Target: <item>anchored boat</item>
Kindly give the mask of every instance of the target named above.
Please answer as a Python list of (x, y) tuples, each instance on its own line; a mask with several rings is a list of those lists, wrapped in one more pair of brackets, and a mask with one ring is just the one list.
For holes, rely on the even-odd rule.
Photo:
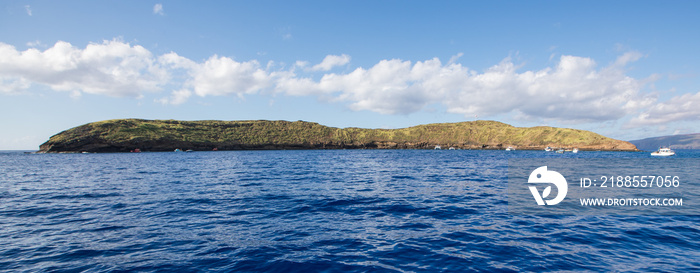
[(656, 151), (651, 153), (651, 156), (670, 156), (675, 155), (675, 152), (669, 148), (661, 147), (663, 148), (660, 148)]

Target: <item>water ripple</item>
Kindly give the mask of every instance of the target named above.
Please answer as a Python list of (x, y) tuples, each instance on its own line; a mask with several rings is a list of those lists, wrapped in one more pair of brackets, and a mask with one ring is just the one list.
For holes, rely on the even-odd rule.
[[(497, 151), (289, 151), (52, 155), (0, 154), (0, 238), (0, 271), (25, 272), (170, 272), (261, 272), (453, 272), (476, 271), (697, 271), (700, 267), (700, 225), (696, 216), (536, 216), (508, 215), (506, 205), (506, 159), (514, 155)], [(530, 156), (528, 151), (517, 156)]]

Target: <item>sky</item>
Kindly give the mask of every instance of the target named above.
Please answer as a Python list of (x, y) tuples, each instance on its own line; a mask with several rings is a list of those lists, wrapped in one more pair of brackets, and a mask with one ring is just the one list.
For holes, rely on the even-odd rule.
[(69, 128), (96, 121), (123, 118), (198, 120), (305, 120), (335, 127), (402, 128), (421, 124), (481, 120), (495, 120), (520, 127), (545, 125), (589, 130), (615, 139), (630, 140), (673, 134), (700, 133), (700, 15), (700, 1), (236, 1), (11, 1), (0, 1), (0, 150), (35, 150), (51, 136)]

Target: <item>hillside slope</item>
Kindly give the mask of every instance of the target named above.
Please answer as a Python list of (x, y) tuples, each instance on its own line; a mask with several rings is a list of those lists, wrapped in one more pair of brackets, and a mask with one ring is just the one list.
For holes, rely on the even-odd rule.
[(658, 149), (660, 147), (669, 147), (673, 149), (700, 149), (700, 133), (694, 134), (676, 135), (656, 137), (643, 139), (630, 141), (631, 143), (635, 145), (640, 149), (649, 151)]
[(58, 133), (40, 146), (40, 152), (127, 152), (138, 148), (144, 151), (171, 151), (175, 149), (210, 150), (283, 149), (344, 149), (367, 148), (392, 149), (431, 149), (436, 145), (440, 145), (444, 148), (451, 147), (462, 149), (502, 149), (508, 146), (512, 146), (518, 149), (542, 149), (547, 146), (569, 148), (576, 147), (583, 150), (616, 150), (633, 151), (637, 148), (628, 142), (612, 139), (587, 131), (563, 128), (545, 127), (520, 128), (494, 121), (483, 121), (430, 124), (398, 129), (337, 128), (324, 126), (317, 123), (298, 121), (217, 121), (213, 120), (195, 121), (121, 119), (89, 123)]

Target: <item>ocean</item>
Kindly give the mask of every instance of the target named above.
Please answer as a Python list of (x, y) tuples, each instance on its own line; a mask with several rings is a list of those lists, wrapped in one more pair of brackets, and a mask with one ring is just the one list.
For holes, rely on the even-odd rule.
[[(13, 151), (0, 152), (0, 272), (399, 272), (656, 271), (687, 272), (700, 271), (700, 215), (657, 216), (635, 215), (515, 215), (508, 213), (507, 187), (509, 158), (571, 157), (592, 158), (648, 158), (650, 153), (618, 152), (587, 152), (561, 154), (531, 151), (407, 150), (304, 150), (300, 151), (229, 151), (178, 153), (30, 154)], [(677, 157), (700, 158), (700, 150), (679, 151)]]

